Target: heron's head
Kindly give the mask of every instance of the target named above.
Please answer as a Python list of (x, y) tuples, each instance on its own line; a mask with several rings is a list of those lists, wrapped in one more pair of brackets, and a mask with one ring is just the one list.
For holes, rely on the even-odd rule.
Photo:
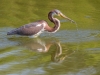
[(56, 9), (52, 10), (53, 17), (55, 15), (60, 16), (74, 23), (74, 21), (66, 16), (60, 11)]

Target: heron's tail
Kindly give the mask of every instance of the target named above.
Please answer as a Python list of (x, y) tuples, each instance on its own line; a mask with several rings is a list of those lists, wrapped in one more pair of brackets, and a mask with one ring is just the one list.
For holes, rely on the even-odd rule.
[(7, 35), (13, 35), (17, 34), (17, 29), (14, 29), (8, 32), (7, 31)]

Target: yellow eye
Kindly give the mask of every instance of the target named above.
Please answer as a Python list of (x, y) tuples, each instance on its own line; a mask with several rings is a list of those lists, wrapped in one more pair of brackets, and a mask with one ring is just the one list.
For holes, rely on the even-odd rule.
[(61, 16), (60, 12), (59, 14), (58, 12), (58, 16)]

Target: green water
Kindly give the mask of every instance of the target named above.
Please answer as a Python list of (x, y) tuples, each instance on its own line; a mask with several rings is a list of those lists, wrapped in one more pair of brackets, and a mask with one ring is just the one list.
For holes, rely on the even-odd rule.
[[(100, 75), (100, 30), (99, 32), (100, 26), (100, 0), (62, 0), (64, 1), (58, 0), (55, 1), (51, 0), (46, 0), (42, 1), (38, 0), (0, 0), (0, 75)], [(52, 24), (48, 19), (47, 15), (50, 10), (52, 10), (53, 9), (58, 9), (64, 14), (75, 21), (77, 23), (78, 27), (74, 24), (66, 21), (65, 19), (58, 17), (56, 18), (59, 18), (61, 22), (61, 27), (59, 31), (53, 34), (50, 34), (46, 33), (42, 34), (37, 38), (31, 39), (33, 38), (14, 36), (7, 36), (6, 33), (14, 28), (19, 27), (25, 24), (36, 21), (37, 20), (45, 20), (50, 24), (48, 25), (53, 26), (53, 22)]]

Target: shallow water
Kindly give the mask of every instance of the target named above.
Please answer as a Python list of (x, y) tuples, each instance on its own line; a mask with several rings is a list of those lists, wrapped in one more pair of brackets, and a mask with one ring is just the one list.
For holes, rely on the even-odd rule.
[[(49, 1), (49, 0), (45, 2), (43, 1), (39, 2), (38, 0), (28, 0), (30, 1), (24, 0), (19, 0), (21, 1), (15, 0), (1, 0), (0, 3), (0, 75), (99, 75), (100, 73), (100, 30), (99, 32), (100, 26), (99, 28), (100, 22), (99, 23), (100, 15), (99, 17), (100, 12), (99, 8), (100, 4), (99, 0), (93, 1), (95, 0), (86, 0), (82, 1), (76, 0), (68, 1), (70, 0), (64, 0), (64, 2), (59, 1)], [(47, 15), (50, 10), (55, 9), (55, 8), (60, 10), (66, 15), (72, 19), (77, 23), (78, 27), (75, 26), (75, 24), (69, 22), (64, 19), (58, 17), (56, 17), (60, 19), (61, 23), (61, 27), (59, 31), (55, 33), (51, 34), (45, 33), (41, 34), (38, 38), (32, 38), (16, 36), (10, 36), (6, 35), (7, 31), (9, 31), (15, 28), (20, 26), (37, 20), (42, 19), (46, 20), (52, 26), (54, 25), (48, 20)]]

